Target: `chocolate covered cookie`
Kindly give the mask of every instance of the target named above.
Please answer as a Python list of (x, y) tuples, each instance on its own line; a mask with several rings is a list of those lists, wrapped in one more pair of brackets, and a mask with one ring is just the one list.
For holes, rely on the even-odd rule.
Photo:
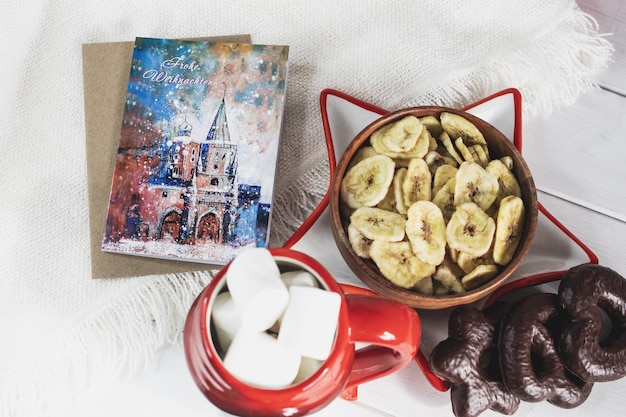
[[(430, 365), (433, 372), (450, 383), (452, 407), (455, 417), (476, 417), (485, 410), (489, 409), (508, 415), (513, 414), (518, 408), (520, 400), (507, 389), (502, 381), (498, 364), (497, 334), (499, 325), (499, 315), (493, 310), (484, 313), (474, 308), (465, 306), (454, 309), (449, 318), (448, 338), (437, 345), (430, 356)], [(492, 306), (498, 309), (502, 306)]]
[(589, 395), (593, 386), (593, 382), (585, 382), (567, 370), (562, 362), (555, 344), (554, 335), (560, 327), (560, 318), (558, 314), (558, 298), (556, 294), (536, 293), (525, 297), (515, 302), (501, 320), (499, 343), (501, 372), (504, 383), (509, 390), (523, 401), (536, 402), (545, 400), (561, 408), (573, 408), (584, 402)]
[[(558, 293), (560, 310), (567, 322), (562, 329), (559, 342), (560, 354), (565, 365), (574, 373), (586, 381), (610, 381), (618, 379), (626, 375), (626, 279), (609, 268), (592, 264), (584, 264), (570, 269), (561, 280)], [(606, 322), (602, 317), (605, 312)]]

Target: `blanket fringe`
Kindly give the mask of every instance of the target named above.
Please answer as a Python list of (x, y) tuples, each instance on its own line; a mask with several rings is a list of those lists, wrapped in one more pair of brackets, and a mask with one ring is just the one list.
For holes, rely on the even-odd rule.
[(407, 107), (429, 104), (461, 108), (505, 88), (514, 87), (519, 90), (524, 98), (523, 112), (532, 115), (548, 116), (561, 107), (573, 104), (580, 95), (598, 86), (596, 78), (607, 67), (614, 52), (614, 46), (606, 39), (608, 34), (599, 34), (599, 26), (594, 17), (575, 7), (560, 23), (557, 28), (544, 35), (540, 35), (525, 47), (513, 51), (508, 59), (491, 62), (456, 79), (440, 83), (441, 87), (434, 88), (418, 98), (409, 99), (399, 105)]
[(272, 228), (270, 240), (270, 246), (279, 246), (287, 240), (317, 206), (323, 197), (328, 188), (329, 180), (328, 164), (321, 164), (322, 166), (315, 170), (307, 173), (300, 178), (283, 185), (279, 193), (275, 196), (274, 203), (276, 210), (272, 217)]
[[(64, 410), (76, 406), (79, 400), (94, 389), (94, 376), (98, 375), (98, 381), (110, 381), (131, 376), (144, 369), (159, 350), (168, 345), (182, 342), (182, 331), (187, 313), (193, 301), (214, 275), (215, 271), (198, 272), (141, 278), (141, 285), (136, 285), (134, 290), (125, 289), (126, 293), (101, 311), (96, 311), (92, 317), (85, 318), (78, 327), (54, 344), (48, 344), (44, 342), (31, 351), (38, 353), (25, 355), (21, 359), (5, 366), (0, 378), (0, 415), (8, 417), (62, 415)], [(54, 404), (54, 408), (44, 408), (43, 404)], [(44, 401), (53, 397), (56, 401)]]

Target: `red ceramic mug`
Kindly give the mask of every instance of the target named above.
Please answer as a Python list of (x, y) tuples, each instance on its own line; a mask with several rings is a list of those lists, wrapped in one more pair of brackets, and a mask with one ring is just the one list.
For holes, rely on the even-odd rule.
[[(348, 399), (356, 399), (356, 387), (360, 384), (398, 371), (411, 362), (418, 348), (421, 332), (420, 321), (415, 311), (408, 306), (376, 296), (344, 290), (321, 264), (306, 254), (285, 248), (269, 249), (280, 269), (300, 269), (310, 272), (319, 282), (321, 287), (341, 295), (338, 324), (332, 349), (329, 356), (313, 375), (301, 382), (283, 389), (268, 389), (252, 386), (239, 380), (227, 371), (215, 345), (209, 317), (212, 306), (218, 293), (225, 288), (228, 265), (219, 272), (193, 303), (186, 320), (184, 331), (184, 346), (187, 363), (194, 381), (207, 398), (220, 409), (235, 415), (276, 416), (295, 416), (308, 414), (320, 410), (338, 396)], [(354, 343), (362, 343), (367, 346), (356, 350)]]

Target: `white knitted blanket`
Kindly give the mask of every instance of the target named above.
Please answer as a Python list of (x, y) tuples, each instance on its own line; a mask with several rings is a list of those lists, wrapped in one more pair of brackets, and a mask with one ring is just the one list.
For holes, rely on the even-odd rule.
[(0, 72), (2, 87), (0, 98), (1, 241), (0, 248), (0, 416), (30, 416), (59, 413), (94, 382), (130, 374), (142, 368), (166, 344), (180, 342), (182, 325), (189, 305), (210, 278), (209, 272), (121, 279), (90, 279), (90, 264), (81, 49), (82, 43), (132, 41), (136, 36), (180, 38), (250, 33), (255, 43), (290, 45), (290, 74), (284, 131), (278, 165), (272, 246), (280, 245), (319, 202), (328, 184), (326, 156), (318, 103), (321, 89), (333, 87), (390, 110), (420, 104), (439, 104), (460, 107), (504, 88), (515, 87), (522, 91), (526, 115), (531, 117), (574, 102), (582, 92), (594, 87), (594, 79), (609, 61), (613, 49), (591, 18), (580, 11), (573, 0), (417, 0), (391, 1), (359, 0), (299, 2), (291, 0), (148, 1), (10, 0), (4, 2), (0, 14)]

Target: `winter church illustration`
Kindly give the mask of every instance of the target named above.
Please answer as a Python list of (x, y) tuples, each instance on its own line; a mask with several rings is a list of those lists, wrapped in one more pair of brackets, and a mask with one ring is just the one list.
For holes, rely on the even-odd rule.
[[(209, 131), (204, 142), (197, 142), (191, 139), (192, 126), (185, 120), (179, 130), (179, 135), (168, 142), (166, 169), (164, 177), (156, 179), (162, 182), (162, 186), (154, 185), (155, 189), (161, 192), (164, 210), (159, 217), (161, 221), (157, 227), (158, 239), (172, 239), (178, 241), (209, 241), (219, 243), (233, 236), (230, 219), (234, 219), (238, 199), (236, 174), (237, 166), (237, 146), (230, 142), (223, 100), (212, 127)], [(169, 195), (177, 195), (182, 204), (168, 206)], [(137, 226), (131, 222), (129, 232), (137, 231)]]
[(224, 99), (223, 98), (204, 141), (195, 141), (191, 136), (193, 126), (185, 119), (178, 129), (178, 135), (163, 141), (162, 147), (157, 154), (159, 159), (156, 168), (146, 182), (131, 199), (131, 203), (126, 210), (123, 231), (117, 243), (130, 240), (141, 242), (151, 241), (199, 247), (211, 243), (219, 245), (226, 244), (237, 246), (256, 245), (257, 240), (264, 241), (267, 228), (269, 206), (259, 204), (260, 186), (237, 183), (237, 145), (231, 141), (229, 132)]

